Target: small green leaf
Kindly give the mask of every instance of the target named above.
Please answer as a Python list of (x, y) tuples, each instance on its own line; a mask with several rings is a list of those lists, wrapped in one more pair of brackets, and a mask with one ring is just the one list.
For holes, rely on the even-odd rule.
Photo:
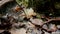
[(20, 6), (21, 4), (26, 7), (28, 6), (28, 0), (16, 0), (16, 1)]

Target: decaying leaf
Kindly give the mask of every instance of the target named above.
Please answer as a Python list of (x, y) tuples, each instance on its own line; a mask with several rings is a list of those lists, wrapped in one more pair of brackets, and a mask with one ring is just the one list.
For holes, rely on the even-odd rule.
[(56, 31), (57, 29), (57, 27), (54, 23), (51, 27), (52, 31)]
[(44, 23), (41, 19), (30, 19), (33, 24), (42, 26)]
[(26, 30), (23, 28), (19, 29), (13, 30), (10, 30), (11, 34), (26, 34)]
[(26, 16), (27, 18), (31, 18), (32, 16), (36, 16), (36, 14), (32, 8), (28, 9), (25, 10)]
[(23, 10), (24, 9), (19, 6), (16, 6), (15, 9), (16, 12)]

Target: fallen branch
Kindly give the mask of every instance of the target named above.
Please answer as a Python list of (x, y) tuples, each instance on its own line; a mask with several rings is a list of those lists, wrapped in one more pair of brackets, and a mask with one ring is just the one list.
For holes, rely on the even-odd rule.
[(50, 18), (52, 19), (45, 18), (49, 21), (45, 21), (44, 23), (48, 23), (52, 21), (60, 21), (60, 17), (55, 17), (57, 18)]

